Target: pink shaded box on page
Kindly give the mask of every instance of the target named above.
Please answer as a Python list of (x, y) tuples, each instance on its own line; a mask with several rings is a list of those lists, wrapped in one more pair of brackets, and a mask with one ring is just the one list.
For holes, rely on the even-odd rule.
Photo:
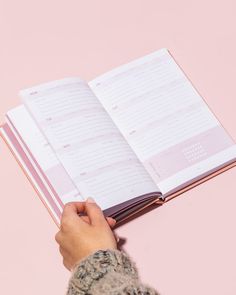
[(158, 178), (158, 181), (161, 181), (171, 176), (184, 169), (189, 167), (210, 157), (230, 147), (235, 144), (225, 130), (219, 125), (204, 132), (185, 141), (171, 147), (155, 156), (154, 156), (149, 159), (144, 164), (147, 169), (151, 174), (155, 173), (155, 178)]

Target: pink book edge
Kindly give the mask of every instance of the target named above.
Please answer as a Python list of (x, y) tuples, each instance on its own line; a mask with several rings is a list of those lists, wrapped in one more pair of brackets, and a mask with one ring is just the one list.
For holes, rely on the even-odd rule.
[[(57, 206), (56, 205), (47, 189), (46, 189), (34, 168), (17, 141), (11, 142), (11, 143), (14, 147), (16, 149), (17, 153), (14, 151), (9, 142), (2, 132), (0, 132), (0, 135), (19, 165), (25, 175), (33, 187), (42, 202), (51, 216), (58, 228), (60, 227), (60, 223), (59, 221), (61, 217), (61, 213)], [(46, 198), (48, 202), (54, 211), (54, 214), (53, 212), (46, 202), (45, 200)], [(1, 128), (6, 132), (6, 126), (2, 124)], [(25, 166), (25, 167), (22, 165), (21, 161), (26, 165)], [(33, 179), (37, 184), (37, 186), (34, 184)], [(44, 196), (42, 196), (42, 194), (39, 190), (43, 192)], [(27, 171), (27, 168), (29, 172), (30, 172), (31, 176)]]

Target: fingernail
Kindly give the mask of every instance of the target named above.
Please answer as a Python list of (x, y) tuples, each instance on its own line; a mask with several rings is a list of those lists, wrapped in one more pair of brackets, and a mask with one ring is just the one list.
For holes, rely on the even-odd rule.
[(109, 221), (109, 219), (113, 221), (115, 226), (116, 223), (116, 220), (114, 218), (110, 217), (106, 217), (107, 221)]
[(93, 198), (89, 197), (88, 197), (86, 201), (86, 202), (91, 203), (95, 203), (95, 200)]
[(111, 217), (116, 224), (117, 221), (113, 218)]

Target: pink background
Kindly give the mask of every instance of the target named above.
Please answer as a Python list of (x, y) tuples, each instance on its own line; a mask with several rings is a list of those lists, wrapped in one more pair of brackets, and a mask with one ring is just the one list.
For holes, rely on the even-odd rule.
[[(234, 0), (215, 1), (211, 0), (206, 1), (178, 0), (180, 1), (128, 0), (58, 1), (0, 0), (0, 121), (4, 121), (4, 112), (20, 103), (16, 93), (22, 88), (50, 80), (77, 75), (89, 80), (109, 69), (163, 47), (167, 47), (187, 74), (231, 135), (236, 139), (235, 111), (236, 43), (235, 38), (236, 28), (235, 13), (236, 5)], [(236, 254), (235, 224), (236, 188), (235, 183), (236, 169), (233, 169), (173, 200), (161, 208), (155, 210), (117, 229), (117, 234), (128, 239), (124, 247), (136, 261), (143, 281), (154, 286), (163, 294), (195, 295), (199, 294), (230, 295), (236, 294)], [(57, 228), (13, 158), (4, 144), (0, 140), (0, 180), (1, 186), (0, 243), (0, 294), (11, 294), (37, 295), (46, 294), (65, 294), (69, 273), (62, 266), (61, 259), (54, 238)]]

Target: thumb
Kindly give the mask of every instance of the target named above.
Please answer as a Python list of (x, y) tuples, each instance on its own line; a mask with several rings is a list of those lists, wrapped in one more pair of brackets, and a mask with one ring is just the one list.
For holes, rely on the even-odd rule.
[(84, 212), (85, 206), (84, 207), (84, 202), (70, 202), (66, 204), (65, 204), (62, 215), (62, 218), (69, 217), (77, 217), (78, 219), (78, 213)]
[[(115, 224), (116, 224), (116, 220), (111, 217), (106, 217), (106, 220), (110, 227), (113, 228), (114, 228)], [(86, 215), (87, 216), (83, 215), (85, 216), (80, 216), (80, 220), (81, 219), (85, 222), (89, 224), (90, 224), (90, 220), (88, 216)]]
[(92, 225), (104, 224), (108, 224), (107, 223), (103, 213), (101, 209), (95, 202), (93, 198), (88, 198), (85, 203), (85, 210), (89, 218)]

